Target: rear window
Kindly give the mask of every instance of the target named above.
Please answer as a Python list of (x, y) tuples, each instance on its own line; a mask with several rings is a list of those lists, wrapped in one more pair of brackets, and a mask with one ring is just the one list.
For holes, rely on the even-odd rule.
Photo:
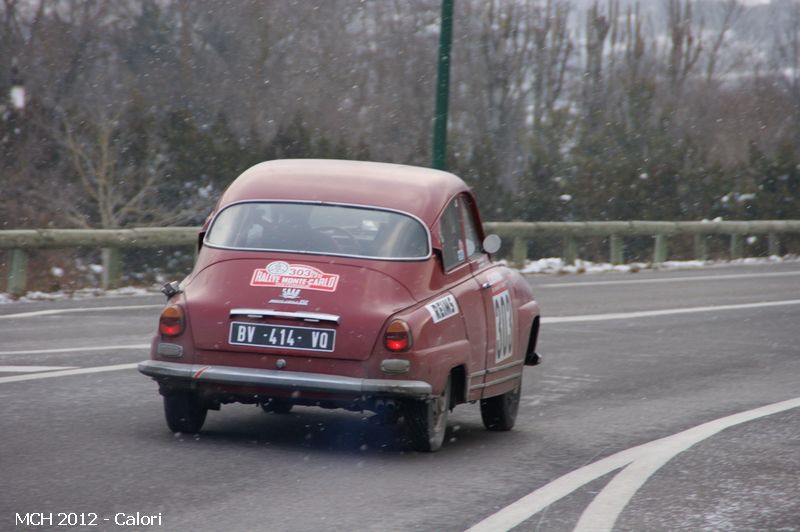
[(215, 218), (205, 237), (205, 243), (213, 247), (247, 250), (282, 251), (304, 253), (339, 255), (381, 259), (409, 260), (424, 259), (430, 256), (430, 242), (428, 232), (419, 220), (409, 215), (393, 211), (342, 205), (277, 202), (245, 202), (231, 205), (222, 210)]

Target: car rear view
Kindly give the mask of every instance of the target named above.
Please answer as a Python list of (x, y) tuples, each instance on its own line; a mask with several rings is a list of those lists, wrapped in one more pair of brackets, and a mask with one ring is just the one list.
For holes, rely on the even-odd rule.
[[(172, 432), (200, 432), (208, 411), (235, 402), (260, 405), (266, 411), (285, 413), (297, 405), (376, 412), (382, 422), (393, 423), (403, 418), (416, 448), (430, 452), (442, 446), (448, 412), (455, 404), (499, 397), (503, 413), (516, 406), (524, 352), (509, 349), (499, 366), (495, 354), (495, 317), (485, 314), (491, 305), (475, 274), (487, 276), (487, 283), (500, 288), (509, 286), (480, 245), (479, 221), (473, 221), (470, 239), (462, 236), (468, 187), (456, 176), (433, 170), (378, 163), (309, 160), (264, 162), (246, 171), (228, 187), (201, 231), (197, 261), (189, 277), (164, 287), (168, 299), (152, 341), (151, 358), (139, 364), (140, 372), (157, 380), (167, 423)], [(525, 299), (527, 315), (504, 321), (528, 332), (537, 309), (526, 285), (512, 292)], [(438, 230), (447, 202), (457, 206), (449, 211), (450, 231)], [(448, 248), (443, 247), (442, 234), (456, 235)], [(513, 345), (533, 345), (526, 336)], [(510, 430), (514, 416), (502, 426)]]

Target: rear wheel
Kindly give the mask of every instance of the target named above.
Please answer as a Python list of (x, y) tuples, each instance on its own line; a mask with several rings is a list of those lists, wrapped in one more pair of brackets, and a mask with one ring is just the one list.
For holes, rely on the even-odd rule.
[(268, 413), (287, 414), (292, 410), (293, 404), (290, 402), (283, 399), (273, 398), (267, 403), (261, 405), (263, 410)]
[(164, 407), (166, 422), (171, 431), (175, 432), (190, 433), (195, 433), (200, 432), (206, 418), (208, 408), (198, 400), (195, 394), (189, 392), (181, 393), (171, 394), (164, 397)]
[(482, 420), (486, 429), (494, 431), (507, 431), (513, 429), (517, 415), (521, 392), (521, 378), (516, 387), (510, 391), (500, 395), (486, 399), (481, 400), (480, 404)]
[(441, 395), (433, 399), (422, 401), (416, 401), (408, 404), (405, 417), (412, 443), (416, 450), (426, 452), (434, 452), (441, 448), (444, 441), (450, 404), (450, 394), (451, 386), (449, 378)]

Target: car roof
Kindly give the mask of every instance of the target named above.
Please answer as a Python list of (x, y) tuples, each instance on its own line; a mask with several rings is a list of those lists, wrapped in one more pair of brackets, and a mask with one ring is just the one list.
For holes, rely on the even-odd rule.
[(232, 203), (251, 200), (294, 200), (365, 205), (402, 211), (412, 214), (431, 225), (448, 200), (456, 194), (470, 189), (461, 179), (448, 172), (413, 166), (372, 162), (316, 159), (284, 159), (263, 162), (250, 168), (240, 175), (225, 191), (218, 204), (220, 208)]

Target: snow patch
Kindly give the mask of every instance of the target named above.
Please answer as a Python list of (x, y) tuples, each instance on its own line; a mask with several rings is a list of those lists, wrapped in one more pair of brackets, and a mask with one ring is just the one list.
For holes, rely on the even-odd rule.
[(552, 257), (527, 262), (520, 272), (524, 274), (562, 274), (599, 273), (612, 271), (633, 273), (645, 269), (660, 270), (693, 269), (726, 265), (753, 265), (800, 261), (800, 257), (789, 255), (783, 257), (776, 256), (730, 260), (706, 261), (695, 260), (679, 261), (667, 261), (660, 263), (651, 263), (639, 262), (617, 265), (606, 263), (597, 263), (576, 258), (575, 264), (571, 265), (566, 264), (561, 258)]
[(161, 285), (154, 285), (149, 287), (135, 287), (131, 286), (115, 289), (105, 290), (98, 288), (87, 288), (71, 291), (60, 291), (52, 292), (30, 291), (18, 299), (13, 299), (9, 294), (0, 292), (0, 305), (18, 302), (46, 301), (69, 300), (81, 300), (105, 297), (130, 297), (149, 296), (160, 292)]

